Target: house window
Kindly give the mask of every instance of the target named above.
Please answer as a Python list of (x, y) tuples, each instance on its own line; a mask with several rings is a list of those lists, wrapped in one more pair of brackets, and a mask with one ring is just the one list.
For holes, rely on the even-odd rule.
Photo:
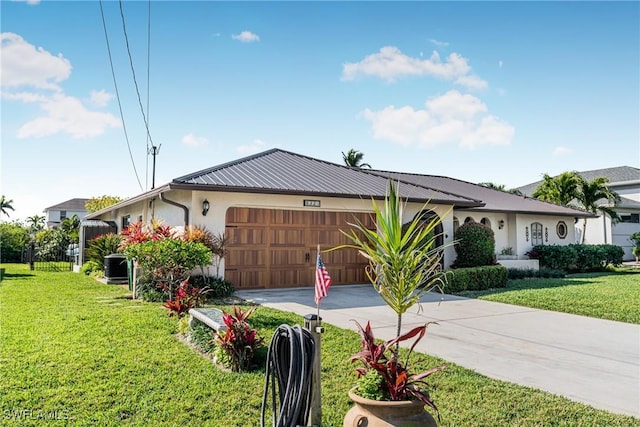
[(471, 217), (466, 217), (464, 221), (465, 224), (472, 222), (474, 222), (474, 219)]
[(568, 233), (568, 229), (566, 223), (563, 221), (559, 221), (556, 226), (556, 232), (558, 236), (561, 240), (566, 238)]
[(454, 217), (453, 220), (453, 228), (454, 238), (456, 234), (458, 229), (460, 226), (459, 219), (456, 217)]
[(620, 214), (620, 222), (629, 223), (640, 223), (640, 214)]
[(122, 230), (126, 229), (129, 225), (130, 225), (131, 221), (130, 215), (127, 215), (122, 217)]
[(543, 227), (541, 223), (531, 223), (531, 239), (532, 245), (542, 245), (544, 241), (543, 240)]
[(486, 226), (491, 229), (491, 223), (489, 219), (485, 217), (484, 216), (481, 220), (481, 224), (485, 225)]
[(61, 210), (60, 213), (60, 219), (61, 221), (67, 218), (67, 211), (65, 210)]

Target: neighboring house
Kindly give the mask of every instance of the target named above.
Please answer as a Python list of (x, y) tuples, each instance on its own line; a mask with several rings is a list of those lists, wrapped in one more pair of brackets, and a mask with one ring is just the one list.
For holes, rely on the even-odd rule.
[[(490, 226), (495, 233), (497, 253), (504, 247), (510, 247), (522, 259), (526, 259), (526, 252), (535, 244), (569, 243), (574, 241), (574, 220), (593, 216), (581, 211), (499, 191), (451, 178), (352, 168), (274, 148), (261, 153), (177, 178), (165, 185), (91, 214), (86, 218), (116, 222), (119, 231), (132, 222), (157, 218), (172, 226), (202, 225), (214, 233), (225, 233), (227, 238), (226, 253), (221, 268), (225, 278), (239, 288), (313, 286), (317, 244), (323, 251), (348, 242), (341, 230), (349, 229), (349, 223), (359, 221), (369, 227), (375, 227), (375, 220), (372, 216), (372, 199), (381, 202), (386, 194), (390, 177), (399, 182), (401, 195), (406, 199), (405, 220), (409, 221), (417, 215), (427, 218), (437, 214), (441, 219), (441, 243), (452, 244), (458, 225), (472, 219)], [(342, 249), (323, 253), (323, 259), (335, 284), (366, 283), (365, 259), (352, 249)], [(450, 244), (444, 252), (444, 265), (449, 266), (455, 259), (455, 250)]]
[[(578, 172), (587, 182), (600, 177), (605, 177), (609, 179), (608, 187), (620, 196), (620, 201), (615, 205), (615, 210), (622, 220), (614, 225), (608, 215), (602, 215), (596, 218), (588, 219), (585, 239), (585, 243), (596, 244), (613, 244), (622, 247), (625, 252), (625, 260), (635, 260), (631, 252), (633, 244), (628, 237), (635, 232), (640, 232), (640, 169), (627, 166), (618, 167)], [(522, 193), (530, 196), (543, 181), (540, 181), (518, 188)], [(582, 223), (576, 224), (579, 234), (582, 228)]]
[(43, 212), (45, 213), (47, 228), (57, 228), (65, 218), (69, 218), (76, 214), (81, 221), (87, 214), (87, 211), (84, 204), (90, 199), (80, 198), (74, 198), (58, 204), (45, 208)]

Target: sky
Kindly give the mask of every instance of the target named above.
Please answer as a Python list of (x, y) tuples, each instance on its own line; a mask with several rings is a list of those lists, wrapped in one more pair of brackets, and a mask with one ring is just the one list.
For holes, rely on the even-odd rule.
[(157, 146), (155, 187), (177, 177), (273, 148), (278, 148), (341, 164), (343, 151), (358, 150), (373, 168), (447, 176), (473, 182), (491, 182), (512, 188), (569, 170), (581, 171), (620, 166), (640, 167), (640, 2), (339, 2), (87, 1), (0, 1), (1, 28), (1, 193), (14, 202), (8, 220), (23, 219), (70, 198), (109, 195), (129, 198), (151, 188), (153, 166), (148, 147)]

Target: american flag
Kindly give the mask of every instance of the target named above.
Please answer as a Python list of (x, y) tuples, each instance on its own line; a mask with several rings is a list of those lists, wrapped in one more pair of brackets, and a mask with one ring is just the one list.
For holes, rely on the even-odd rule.
[(323, 297), (327, 296), (328, 292), (328, 288), (331, 286), (332, 282), (331, 278), (328, 273), (320, 255), (320, 251), (318, 251), (316, 267), (315, 284), (315, 301), (318, 306)]

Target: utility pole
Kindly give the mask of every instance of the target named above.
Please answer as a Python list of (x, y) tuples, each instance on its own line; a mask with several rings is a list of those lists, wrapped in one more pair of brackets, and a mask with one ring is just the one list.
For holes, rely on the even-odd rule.
[(156, 161), (156, 157), (159, 153), (161, 147), (161, 143), (159, 146), (152, 145), (149, 151), (149, 154), (153, 155), (152, 172), (152, 182), (151, 189), (155, 189), (155, 181)]

